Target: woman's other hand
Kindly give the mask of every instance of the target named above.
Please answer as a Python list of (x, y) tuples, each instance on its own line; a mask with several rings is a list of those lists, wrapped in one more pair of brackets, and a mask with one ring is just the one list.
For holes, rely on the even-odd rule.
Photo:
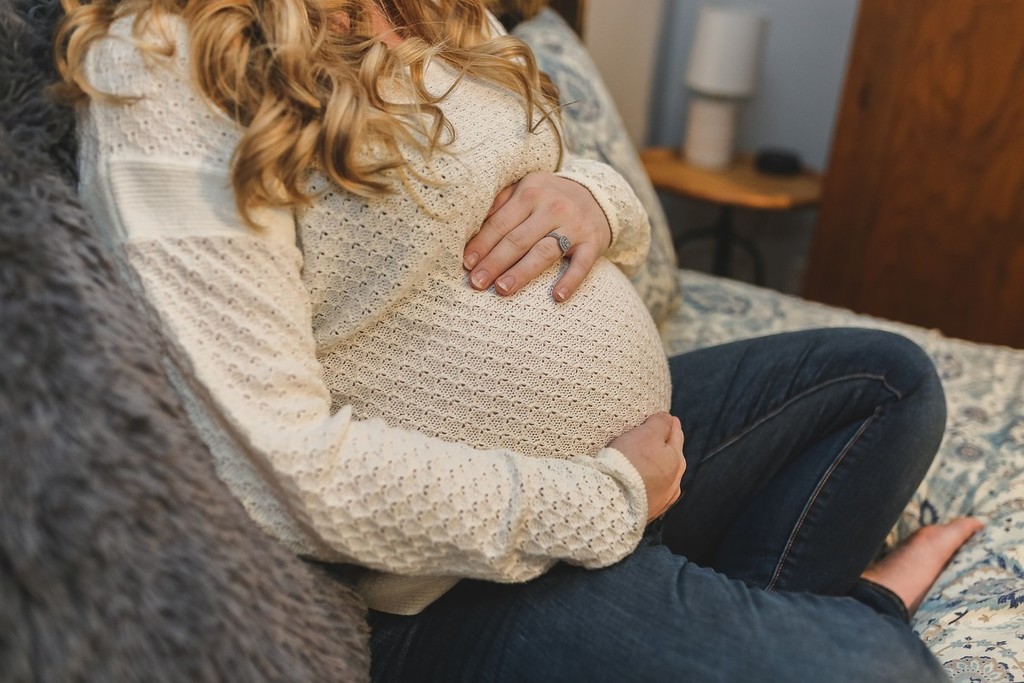
[(576, 291), (598, 259), (610, 247), (611, 231), (605, 214), (589, 191), (578, 183), (547, 172), (534, 172), (501, 191), (497, 196), (480, 230), (467, 244), (464, 251), (464, 265), (470, 272), (470, 282), (475, 289), (484, 290), (493, 284), (497, 293), (503, 296), (511, 296), (563, 257), (558, 241), (547, 234), (553, 231), (568, 238), (572, 246), (565, 255), (571, 262), (554, 286), (553, 296), (556, 301), (565, 301)]
[(680, 497), (680, 482), (687, 465), (682, 452), (684, 437), (679, 419), (666, 413), (657, 413), (635, 428), (613, 440), (609, 445), (622, 453), (636, 468), (644, 481), (648, 503), (648, 521), (661, 517)]

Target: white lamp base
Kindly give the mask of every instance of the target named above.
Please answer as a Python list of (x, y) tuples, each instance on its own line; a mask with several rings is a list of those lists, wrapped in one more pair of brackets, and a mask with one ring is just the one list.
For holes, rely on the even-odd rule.
[(694, 94), (691, 101), (684, 145), (684, 155), (687, 161), (696, 166), (716, 170), (724, 169), (731, 165), (734, 159), (738, 106), (738, 101), (733, 99), (711, 98)]

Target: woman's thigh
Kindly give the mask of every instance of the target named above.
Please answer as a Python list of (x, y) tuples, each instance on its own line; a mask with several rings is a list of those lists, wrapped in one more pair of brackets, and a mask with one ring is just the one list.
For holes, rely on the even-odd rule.
[(744, 681), (802, 682), (819, 680), (917, 682), (946, 680), (934, 658), (906, 625), (882, 616), (852, 599), (758, 590), (686, 561), (649, 536), (633, 555), (612, 567), (593, 571), (562, 565), (528, 584), (504, 585), (465, 581), (422, 614), (410, 618), (375, 614), (372, 640), (375, 681), (658, 681), (683, 680), (693, 683)]
[(705, 349), (670, 359), (673, 378), (673, 412), (682, 419), (688, 465), (681, 500), (665, 518), (665, 541), (677, 553), (762, 587), (844, 594), (874, 554), (926, 472), (941, 439), (945, 421), (945, 404), (940, 382), (929, 359), (914, 343), (900, 336), (874, 330), (826, 329), (776, 335)]

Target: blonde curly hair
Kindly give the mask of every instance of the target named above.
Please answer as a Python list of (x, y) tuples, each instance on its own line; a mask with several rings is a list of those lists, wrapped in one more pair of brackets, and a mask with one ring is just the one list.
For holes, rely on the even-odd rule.
[[(83, 72), (88, 47), (106, 35), (113, 20), (134, 16), (133, 34), (143, 51), (157, 58), (173, 55), (174, 41), (153, 39), (162, 16), (179, 15), (187, 25), (192, 75), (201, 92), (245, 129), (232, 160), (232, 181), (241, 215), (251, 222), (251, 210), (265, 206), (293, 206), (311, 201), (306, 189), (309, 170), (318, 169), (344, 189), (365, 197), (393, 191), (395, 170), (404, 181), (411, 168), (403, 149), (427, 159), (453, 142), (455, 133), (438, 106), (447, 94), (432, 96), (423, 85), (427, 61), (438, 57), (458, 69), (463, 76), (481, 78), (516, 92), (524, 100), (525, 126), (533, 131), (542, 121), (556, 129), (557, 94), (550, 80), (541, 74), (527, 46), (511, 36), (491, 37), (484, 0), (92, 0), (61, 0), (66, 14), (54, 41), (57, 66), (64, 80), (59, 89), (69, 100), (116, 99), (91, 87)], [(391, 102), (382, 93), (382, 84), (398, 81), (416, 96), (413, 104)], [(388, 48), (381, 30), (382, 18), (401, 42)], [(360, 154), (372, 143), (375, 154)]]

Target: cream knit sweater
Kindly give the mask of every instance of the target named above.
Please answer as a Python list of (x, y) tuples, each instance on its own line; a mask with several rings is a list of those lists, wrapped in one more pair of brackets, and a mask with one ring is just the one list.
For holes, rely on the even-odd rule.
[[(622, 271), (603, 259), (572, 300), (558, 305), (549, 295), (558, 265), (510, 299), (470, 289), (461, 262), (463, 244), (479, 227), (497, 191), (534, 170), (556, 170), (558, 141), (546, 126), (528, 134), (521, 105), (512, 94), (482, 82), (464, 80), (441, 106), (458, 133), (453, 156), (439, 156), (428, 171), (445, 182), (371, 200), (351, 196), (314, 175), (317, 201), (300, 211), (264, 211), (259, 232), (239, 221), (228, 179), (231, 155), (241, 133), (232, 121), (206, 104), (189, 78), (187, 35), (177, 19), (171, 29), (179, 48), (168, 62), (145, 61), (129, 42), (130, 20), (124, 19), (89, 54), (86, 74), (100, 90), (143, 98), (126, 106), (94, 102), (81, 114), (81, 190), (100, 225), (111, 226), (110, 244), (127, 259), (165, 330), (217, 405), (219, 414), (252, 448), (234, 448), (183, 385), (187, 406), (215, 456), (218, 473), (258, 524), (297, 553), (368, 568), (360, 584), (371, 608), (398, 613), (417, 613), (463, 576), (508, 582), (532, 579), (560, 560), (594, 568), (614, 563), (634, 549), (645, 523), (646, 497), (638, 472), (607, 442), (669, 404), (666, 359), (652, 321)], [(567, 157), (559, 174), (585, 185), (604, 209), (614, 233), (608, 257), (627, 270), (640, 265), (647, 247), (647, 217), (624, 181), (604, 165)], [(427, 85), (433, 92), (449, 87), (455, 74), (437, 62), (428, 68)]]

